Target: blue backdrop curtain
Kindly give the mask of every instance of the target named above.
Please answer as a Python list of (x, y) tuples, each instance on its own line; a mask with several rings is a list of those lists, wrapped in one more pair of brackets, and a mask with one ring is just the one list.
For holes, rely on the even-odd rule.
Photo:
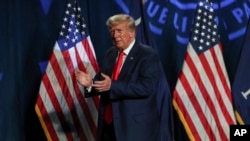
[[(38, 92), (42, 74), (40, 67), (44, 61), (48, 60), (59, 32), (60, 26), (67, 0), (2, 0), (0, 6), (0, 108), (0, 140), (9, 141), (44, 141), (45, 137), (34, 110), (35, 103)], [(163, 65), (171, 90), (174, 88), (178, 74), (181, 68), (186, 48), (191, 25), (195, 8), (198, 1), (194, 0), (145, 0), (145, 6), (146, 14), (150, 22), (151, 33), (159, 50)], [(241, 46), (245, 31), (246, 25), (250, 15), (250, 2), (247, 0), (214, 0), (215, 7), (221, 38), (226, 67), (229, 75), (230, 81), (232, 84), (241, 50)], [(98, 60), (100, 60), (105, 50), (111, 46), (111, 43), (105, 23), (106, 19), (110, 16), (117, 13), (126, 13), (127, 0), (79, 0), (82, 9), (82, 13), (85, 18)], [(175, 114), (175, 140), (183, 141), (187, 140), (182, 126)]]

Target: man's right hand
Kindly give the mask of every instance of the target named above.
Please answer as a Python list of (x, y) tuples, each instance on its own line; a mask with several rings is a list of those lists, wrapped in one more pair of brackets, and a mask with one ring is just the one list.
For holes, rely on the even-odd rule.
[(92, 79), (90, 74), (87, 70), (86, 73), (82, 71), (78, 70), (76, 70), (75, 73), (76, 80), (82, 85), (86, 87), (87, 88), (91, 87), (92, 83)]

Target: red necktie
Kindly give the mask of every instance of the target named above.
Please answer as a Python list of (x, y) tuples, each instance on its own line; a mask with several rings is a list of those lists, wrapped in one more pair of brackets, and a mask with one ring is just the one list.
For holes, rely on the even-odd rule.
[[(112, 78), (113, 80), (117, 80), (121, 69), (121, 67), (123, 63), (123, 59), (124, 53), (123, 51), (120, 51), (117, 62), (116, 63), (112, 73)], [(105, 121), (109, 124), (111, 123), (113, 119), (112, 118), (112, 105), (110, 101), (106, 106), (105, 109), (104, 117)]]

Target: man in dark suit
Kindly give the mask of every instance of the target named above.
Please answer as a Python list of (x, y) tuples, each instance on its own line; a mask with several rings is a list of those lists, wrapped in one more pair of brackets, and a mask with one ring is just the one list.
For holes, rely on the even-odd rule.
[[(160, 117), (157, 108), (156, 98), (158, 85), (160, 78), (161, 63), (157, 52), (154, 48), (138, 43), (135, 38), (136, 32), (136, 27), (134, 19), (130, 16), (125, 14), (119, 14), (111, 17), (107, 20), (107, 24), (114, 46), (113, 48), (108, 49), (104, 56), (100, 69), (101, 71), (94, 77), (93, 82), (90, 73), (78, 70), (75, 74), (78, 81), (81, 84), (86, 88), (85, 96), (87, 97), (95, 95), (101, 95), (98, 123), (98, 141), (158, 141), (158, 134)], [(117, 60), (119, 52), (124, 52), (122, 58)], [(116, 67), (117, 62), (121, 63), (122, 67), (117, 69)], [(110, 119), (106, 120), (107, 113), (111, 114)], [(107, 110), (110, 105), (111, 111)]]

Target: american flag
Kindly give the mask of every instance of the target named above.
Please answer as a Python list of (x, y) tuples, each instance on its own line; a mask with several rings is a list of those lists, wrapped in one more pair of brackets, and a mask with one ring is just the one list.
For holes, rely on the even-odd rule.
[(62, 21), (61, 30), (60, 30), (58, 39), (55, 43), (53, 51), (46, 68), (46, 71), (43, 75), (35, 108), (35, 109), (48, 141), (92, 141), (96, 140), (97, 122), (99, 102), (99, 97), (87, 98), (84, 97), (84, 87), (78, 84), (74, 76), (75, 69), (79, 69), (84, 71), (88, 70), (93, 77), (98, 70), (98, 66), (93, 46), (89, 35), (87, 31), (87, 27), (84, 20), (81, 16), (81, 9), (76, 0), (69, 0), (65, 11), (65, 15)]
[(203, 2), (199, 2), (196, 13), (186, 54), (182, 68), (182, 70), (179, 75), (173, 96), (173, 104), (185, 129), (190, 140), (195, 141), (229, 141), (229, 125), (236, 123), (232, 106), (232, 102), (231, 89), (222, 54), (222, 46), (219, 39), (218, 31), (214, 15), (214, 11), (211, 4)]

